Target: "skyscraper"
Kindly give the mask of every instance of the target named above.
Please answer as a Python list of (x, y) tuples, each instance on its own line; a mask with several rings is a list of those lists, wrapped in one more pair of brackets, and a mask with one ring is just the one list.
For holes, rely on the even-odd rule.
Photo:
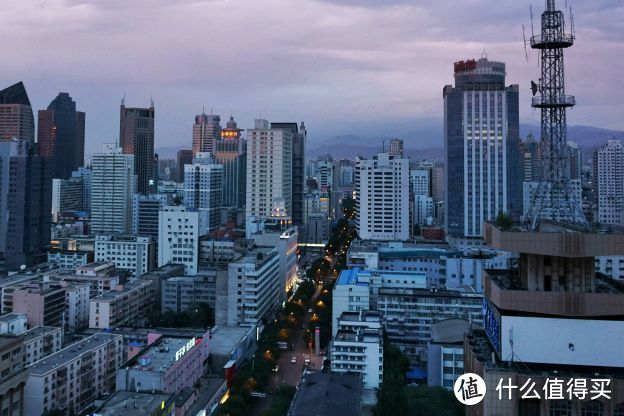
[(500, 211), (518, 218), (522, 211), (522, 177), (519, 141), (518, 85), (505, 86), (505, 63), (486, 60), (483, 56), (479, 61), (472, 60), (456, 62), (454, 66), (455, 86), (447, 85), (443, 89), (445, 124), (446, 207), (445, 212), (445, 222), (449, 235), (456, 237), (481, 237), (483, 222), (495, 218)]
[(396, 138), (390, 140), (389, 147), (389, 154), (393, 156), (396, 156), (400, 158), (403, 158), (404, 147), (404, 143), (403, 140)]
[(193, 151), (189, 149), (181, 149), (177, 151), (176, 160), (176, 167), (177, 173), (176, 171), (177, 177), (176, 182), (182, 183), (184, 180), (184, 165), (192, 163), (193, 155)]
[(292, 154), (293, 136), (293, 130), (288, 128), (269, 128), (269, 121), (261, 119), (256, 119), (254, 129), (248, 130), (247, 145), (246, 202), (246, 218), (255, 217), (260, 220), (271, 217), (278, 218), (286, 222), (292, 221), (292, 214), (293, 176), (292, 172), (293, 160)]
[(192, 164), (185, 165), (184, 193), (184, 205), (191, 208), (208, 212), (208, 225), (209, 230), (217, 227), (220, 222), (220, 208), (222, 204), (223, 178), (223, 166), (219, 164), (215, 164), (211, 154), (201, 152), (196, 154)]
[(84, 112), (76, 111), (76, 104), (68, 93), (60, 92), (55, 99), (51, 102), (46, 110), (38, 110), (38, 131), (37, 136), (41, 155), (51, 160), (51, 174), (53, 178), (64, 179), (69, 179), (74, 171), (84, 164), (85, 116)]
[(231, 116), (225, 128), (221, 130), (221, 137), (216, 141), (214, 154), (216, 163), (223, 166), (223, 206), (242, 208), (245, 203), (245, 189), (246, 181), (245, 177), (246, 167), (246, 142), (241, 136), (242, 129), (238, 129), (237, 124)]
[(195, 122), (193, 126), (193, 144), (192, 149), (194, 155), (201, 152), (208, 152), (214, 154), (215, 144), (220, 135), (221, 129), (220, 120), (220, 116), (211, 114), (209, 116), (203, 113), (195, 117)]
[(153, 193), (158, 185), (155, 183), (154, 146), (154, 121), (155, 112), (153, 102), (151, 102), (149, 108), (130, 108), (125, 106), (125, 100), (123, 100), (120, 109), (120, 145), (124, 154), (129, 154), (134, 156), (134, 171), (137, 177), (137, 192), (142, 194)]
[(117, 148), (114, 144), (104, 144), (103, 152), (93, 155), (92, 164), (91, 228), (93, 234), (107, 234), (130, 233), (132, 229), (132, 219), (133, 197), (136, 187), (136, 178), (134, 174), (134, 156), (129, 154), (123, 154), (121, 148)]
[(356, 223), (358, 234), (361, 239), (379, 240), (381, 241), (406, 240), (410, 238), (409, 222), (409, 160), (392, 156), (387, 153), (379, 153), (371, 159), (356, 159), (355, 178), (356, 206)]
[(0, 140), (10, 140), (14, 138), (34, 142), (35, 131), (34, 122), (34, 117), (29, 99), (23, 83), (21, 81), (1, 91), (0, 92)]
[(624, 225), (624, 143), (619, 140), (609, 140), (608, 143), (602, 146), (595, 151), (594, 158), (594, 177), (593, 179), (598, 201), (598, 222), (602, 224), (607, 224)]
[(45, 159), (37, 154), (36, 145), (30, 141), (22, 140), (0, 141), (0, 270), (3, 257), (5, 270), (13, 270), (18, 268), (22, 265), (30, 266), (43, 260), (50, 241), (51, 201), (51, 184), (48, 163)]
[(303, 121), (299, 127), (294, 123), (271, 123), (271, 129), (287, 129), (291, 131), (292, 135), (292, 212), (291, 216), (294, 225), (302, 225), (304, 221), (304, 217), (305, 181), (305, 144), (307, 136), (307, 132)]

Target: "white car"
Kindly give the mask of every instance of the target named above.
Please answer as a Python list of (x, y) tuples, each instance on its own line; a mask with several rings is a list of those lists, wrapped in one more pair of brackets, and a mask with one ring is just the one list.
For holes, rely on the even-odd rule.
[(305, 365), (309, 365), (311, 361), (309, 357), (306, 356), (304, 360)]
[(297, 361), (296, 356), (293, 355), (290, 361), (292, 364), (296, 364)]
[(279, 367), (278, 365), (274, 365), (276, 366), (271, 370), (276, 373), (279, 371)]

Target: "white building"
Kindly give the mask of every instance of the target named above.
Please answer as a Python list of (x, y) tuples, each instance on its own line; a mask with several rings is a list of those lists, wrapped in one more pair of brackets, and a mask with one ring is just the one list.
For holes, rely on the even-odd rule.
[(132, 277), (136, 278), (155, 269), (155, 245), (150, 236), (138, 237), (130, 235), (97, 235), (95, 243), (95, 262), (102, 262), (113, 263), (117, 269), (129, 273)]
[(60, 350), (62, 345), (62, 329), (57, 327), (53, 327), (37, 326), (25, 332), (23, 340), (24, 346), (24, 366), (30, 365)]
[(624, 225), (624, 143), (620, 140), (609, 140), (608, 143), (602, 146), (595, 151), (594, 158), (594, 179), (598, 202), (598, 212), (597, 219), (600, 224), (607, 224)]
[(430, 225), (433, 219), (434, 215), (434, 203), (432, 197), (420, 195), (416, 195), (414, 198), (413, 215), (413, 224), (420, 226)]
[(93, 253), (86, 251), (62, 250), (50, 250), (47, 254), (47, 262), (63, 269), (74, 269), (80, 266), (88, 264), (93, 258)]
[(356, 201), (356, 224), (360, 238), (366, 239), (392, 241), (397, 240), (404, 241), (410, 238), (409, 221), (409, 160), (396, 158), (386, 153), (380, 153), (371, 159), (356, 159), (355, 183)]
[(159, 220), (158, 261), (158, 268), (168, 264), (181, 264), (185, 266), (185, 274), (190, 275), (195, 275), (198, 269), (199, 237), (204, 234), (199, 230), (204, 230), (207, 220), (206, 213), (182, 206), (167, 206), (160, 211)]
[(89, 328), (107, 329), (136, 324), (147, 317), (147, 313), (151, 310), (154, 302), (154, 292), (152, 288), (152, 281), (140, 279), (123, 285), (118, 285), (112, 290), (96, 297), (90, 299)]
[(192, 164), (188, 164), (184, 166), (184, 202), (185, 206), (199, 210), (204, 210), (208, 212), (209, 223), (208, 224), (209, 229), (213, 229), (219, 226), (220, 222), (220, 208), (222, 204), (223, 180), (223, 166), (219, 164), (215, 164), (212, 155), (209, 153), (198, 152), (195, 156)]
[(364, 389), (378, 389), (383, 379), (383, 331), (380, 313), (367, 311), (365, 312), (344, 312), (337, 321), (337, 332), (332, 341), (331, 348), (331, 371), (339, 373), (361, 373), (363, 380)]
[(413, 196), (431, 196), (430, 191), (430, 170), (426, 169), (415, 169), (410, 171), (410, 183)]
[(317, 160), (318, 161), (316, 166), (317, 170), (317, 177), (319, 190), (322, 192), (326, 192), (330, 191), (333, 187), (334, 181), (334, 164), (331, 158)]
[(599, 256), (595, 258), (595, 271), (601, 273), (614, 279), (624, 279), (624, 256)]
[(92, 234), (105, 234), (128, 233), (132, 231), (132, 200), (136, 187), (136, 177), (134, 173), (134, 155), (122, 154), (122, 149), (110, 144), (105, 144), (103, 153), (94, 154), (92, 162), (91, 224)]
[(4, 315), (0, 316), (0, 335), (20, 335), (24, 333), (28, 328), (27, 319), (27, 315), (22, 313), (9, 313)]
[(33, 364), (30, 368), (24, 391), (24, 415), (41, 415), (55, 409), (67, 414), (80, 414), (86, 411), (92, 405), (94, 400), (105, 394), (115, 392), (116, 369), (123, 363), (123, 337), (119, 335), (100, 333), (77, 342)]
[(292, 219), (292, 212), (293, 160), (292, 153), (293, 133), (286, 129), (270, 129), (268, 120), (256, 119), (255, 128), (247, 131), (246, 207), (246, 217), (255, 217), (259, 219), (275, 217), (288, 221)]
[(279, 302), (280, 272), (280, 264), (278, 251), (273, 248), (255, 248), (237, 260), (228, 264), (228, 296), (226, 322), (215, 322), (219, 325), (238, 326), (253, 326), (259, 324), (263, 317), (269, 317), (278, 306)]

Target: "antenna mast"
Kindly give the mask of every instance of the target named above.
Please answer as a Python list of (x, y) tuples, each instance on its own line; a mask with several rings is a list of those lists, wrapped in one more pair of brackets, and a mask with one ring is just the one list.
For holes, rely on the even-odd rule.
[(587, 222), (581, 210), (579, 189), (574, 189), (568, 168), (569, 158), (567, 139), (566, 109), (575, 105), (575, 96), (565, 95), (564, 66), (563, 50), (574, 45), (574, 34), (564, 33), (565, 25), (563, 13), (555, 8), (555, 0), (546, 0), (546, 8), (541, 17), (541, 34), (532, 36), (530, 40), (531, 48), (539, 50), (541, 75), (539, 82), (539, 95), (532, 97), (532, 107), (541, 110), (542, 179), (532, 191), (531, 204), (524, 218), (525, 225), (531, 230), (537, 230), (541, 220), (547, 220), (587, 227)]

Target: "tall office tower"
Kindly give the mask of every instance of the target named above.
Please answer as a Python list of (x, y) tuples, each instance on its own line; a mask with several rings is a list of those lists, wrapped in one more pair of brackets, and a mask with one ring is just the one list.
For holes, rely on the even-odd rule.
[(10, 141), (0, 141), (0, 270), (4, 259), (4, 269), (13, 270), (23, 265), (29, 266), (45, 260), (45, 254), (50, 241), (51, 205), (51, 183), (49, 172), (48, 162), (36, 153), (36, 144), (25, 140), (14, 140)]
[(356, 203), (356, 222), (359, 238), (366, 240), (377, 240), (388, 241), (399, 240), (403, 241), (409, 239), (409, 160), (395, 157), (385, 153), (379, 153), (371, 159), (356, 159), (355, 181)]
[(220, 120), (220, 116), (211, 114), (209, 116), (203, 113), (195, 117), (195, 122), (193, 126), (193, 138), (192, 145), (193, 155), (199, 153), (208, 152), (213, 154), (215, 149), (215, 144), (220, 135), (221, 129)]
[(572, 142), (568, 142), (569, 160), (569, 176), (571, 180), (581, 180), (582, 174), (583, 159), (582, 156), (582, 149), (576, 143)]
[(91, 208), (91, 229), (93, 234), (107, 234), (130, 233), (132, 228), (132, 202), (136, 187), (136, 177), (134, 173), (134, 156), (130, 154), (124, 154), (121, 149), (112, 144), (104, 144), (102, 153), (94, 154), (92, 161), (92, 185)]
[(262, 119), (256, 119), (254, 129), (248, 130), (247, 145), (246, 194), (246, 218), (254, 217), (259, 220), (272, 217), (280, 219), (287, 223), (292, 221), (292, 197), (293, 193), (292, 156), (293, 133), (291, 129), (269, 128), (269, 121)]
[(92, 171), (90, 166), (88, 167), (80, 167), (76, 171), (72, 173), (72, 178), (79, 178), (82, 183), (82, 199), (83, 203), (82, 210), (90, 212), (91, 210), (91, 199), (92, 177)]
[(14, 138), (34, 142), (35, 134), (34, 117), (29, 99), (23, 83), (21, 81), (1, 91), (0, 92), (0, 140), (11, 140)]
[(245, 189), (246, 181), (245, 177), (246, 167), (246, 145), (245, 141), (241, 136), (242, 129), (238, 128), (236, 123), (231, 116), (225, 128), (221, 130), (221, 135), (220, 139), (216, 141), (214, 155), (216, 163), (223, 166), (223, 190), (222, 194), (223, 198), (222, 206), (242, 208), (245, 203)]
[(154, 127), (155, 113), (153, 101), (148, 108), (130, 108), (125, 106), (125, 100), (123, 100), (120, 109), (120, 145), (124, 154), (129, 154), (134, 156), (134, 172), (137, 177), (137, 193), (146, 194), (155, 192), (157, 185), (155, 178), (154, 149)]
[(195, 153), (192, 165), (185, 165), (184, 194), (184, 205), (191, 208), (208, 212), (208, 226), (210, 230), (217, 228), (220, 224), (220, 209), (222, 205), (223, 181), (223, 166), (219, 164), (215, 164), (211, 153)]
[(536, 140), (532, 134), (528, 134), (526, 140), (521, 143), (521, 147), (523, 155), (523, 181), (528, 182), (539, 181), (541, 178), (541, 160), (540, 143)]
[(302, 225), (304, 222), (304, 217), (305, 181), (305, 144), (307, 136), (307, 131), (303, 122), (301, 122), (299, 127), (294, 123), (271, 123), (271, 129), (281, 129), (290, 130), (292, 134), (292, 209), (291, 214), (293, 225)]
[(46, 110), (38, 110), (38, 131), (37, 138), (40, 148), (40, 154), (51, 161), (52, 178), (69, 179), (74, 171), (84, 165), (85, 117), (85, 112), (76, 111), (76, 104), (68, 93), (60, 92), (50, 104)]
[(610, 140), (605, 144), (597, 149), (594, 154), (594, 177), (595, 189), (597, 194), (598, 222), (602, 224), (609, 224), (624, 225), (624, 143), (619, 140)]
[(60, 214), (67, 211), (77, 212), (82, 210), (84, 205), (83, 196), (83, 184), (81, 179), (77, 177), (72, 177), (68, 179), (52, 179), (52, 196), (51, 203), (52, 221), (55, 222), (59, 221)]
[(393, 156), (396, 156), (400, 158), (403, 158), (404, 150), (404, 141), (401, 139), (395, 138), (390, 140), (389, 147), (389, 154)]
[(181, 183), (184, 181), (184, 165), (192, 163), (193, 155), (193, 150), (182, 149), (177, 151), (176, 160), (177, 178), (176, 182)]
[(483, 56), (479, 61), (472, 60), (456, 62), (454, 66), (455, 86), (445, 85), (444, 90), (446, 192), (445, 223), (449, 235), (456, 237), (481, 237), (483, 222), (495, 218), (499, 212), (507, 213), (516, 219), (522, 212), (522, 176), (519, 143), (519, 93), (518, 85), (505, 86), (505, 63), (486, 60)]

